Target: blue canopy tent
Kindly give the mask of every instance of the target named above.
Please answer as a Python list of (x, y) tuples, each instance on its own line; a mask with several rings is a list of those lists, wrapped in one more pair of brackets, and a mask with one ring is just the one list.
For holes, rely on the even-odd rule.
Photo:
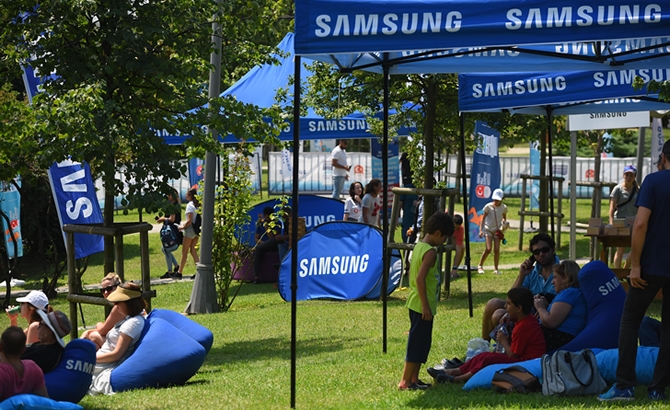
[(390, 65), (389, 74), (519, 71), (519, 66), (529, 72), (561, 69), (566, 71), (608, 69), (665, 68), (670, 62), (667, 26), (670, 10), (656, 3), (646, 2), (633, 5), (625, 0), (580, 2), (574, 0), (558, 2), (540, 0), (513, 2), (502, 0), (427, 0), (419, 2), (411, 0), (296, 0), (296, 53), (336, 65), (343, 71), (358, 69), (383, 73), (382, 65)]
[[(288, 33), (277, 47), (281, 54), (273, 55), (279, 64), (265, 64), (254, 67), (233, 85), (221, 93), (221, 96), (233, 96), (239, 101), (263, 108), (268, 108), (278, 103), (275, 99), (278, 89), (287, 89), (289, 85), (289, 78), (295, 75), (294, 58), (294, 33)], [(369, 127), (365, 114), (356, 112), (339, 119), (327, 119), (316, 114), (312, 108), (308, 108), (306, 116), (300, 117), (300, 140), (331, 139), (347, 139), (370, 138)], [(287, 121), (279, 136), (280, 141), (291, 141), (293, 137), (293, 122)], [(165, 142), (172, 145), (181, 144), (187, 136), (164, 135)], [(300, 78), (307, 78), (313, 74), (303, 65), (310, 65), (313, 60), (303, 59), (300, 71)], [(223, 143), (237, 143), (241, 141), (235, 135), (228, 135), (219, 137)], [(398, 129), (399, 135), (405, 135), (410, 131), (405, 128)], [(293, 101), (288, 101), (285, 105), (290, 106)], [(250, 142), (256, 141), (249, 138)]]
[[(481, 53), (498, 54), (497, 49), (512, 53), (528, 48), (526, 54), (555, 57), (554, 63), (545, 64), (546, 71), (585, 70), (585, 66), (569, 67), (570, 61), (583, 61), (595, 64), (591, 69), (613, 70), (622, 68), (619, 63), (633, 64), (640, 59), (647, 59), (651, 63), (668, 55), (668, 38), (670, 34), (670, 11), (649, 2), (629, 6), (624, 0), (592, 1), (588, 5), (572, 0), (557, 1), (541, 0), (512, 1), (498, 0), (425, 0), (420, 2), (409, 0), (296, 0), (296, 66), (300, 64), (300, 56), (336, 64), (342, 72), (357, 69), (382, 73), (384, 77), (384, 123), (388, 126), (389, 77), (391, 73), (432, 73), (518, 71), (521, 65), (517, 62), (505, 64), (486, 58), (487, 68), (476, 68), (475, 59), (468, 59), (469, 64), (452, 64), (464, 55)], [(559, 44), (594, 51), (592, 57), (575, 52), (563, 54), (525, 46)], [(292, 333), (291, 406), (295, 404), (295, 330), (296, 308), (292, 305)], [(461, 115), (461, 142), (460, 153), (462, 166), (464, 207), (467, 213), (467, 203), (463, 115)], [(651, 39), (641, 48), (619, 50), (615, 48), (622, 41), (640, 44), (638, 38)], [(466, 263), (468, 267), (468, 289), (471, 296), (469, 237), (465, 231)], [(386, 351), (386, 298), (383, 294), (383, 350)], [(295, 88), (294, 117), (297, 121), (300, 105), (300, 90)], [(410, 65), (417, 61), (440, 60), (433, 67)], [(385, 249), (388, 229), (386, 209), (383, 208)], [(294, 153), (294, 179), (298, 178), (298, 154)], [(457, 47), (466, 50), (451, 53), (455, 58), (441, 58)], [(297, 259), (292, 260), (294, 286), (297, 272)], [(293, 142), (297, 144), (300, 137), (296, 129)], [(388, 138), (386, 131), (382, 143), (387, 144)], [(472, 300), (470, 296), (470, 312), (472, 316)]]
[[(459, 74), (459, 109), (464, 112), (483, 112), (506, 111), (513, 113), (540, 115), (546, 115), (550, 123), (553, 115), (646, 111), (664, 111), (670, 109), (670, 103), (659, 101), (658, 95), (647, 94), (646, 87), (636, 91), (631, 85), (637, 74), (645, 80), (652, 79), (658, 81), (667, 80), (670, 76), (670, 70), (644, 70), (522, 73)], [(574, 251), (576, 244), (576, 215), (571, 215), (570, 258), (575, 259)], [(575, 171), (571, 169), (571, 212), (574, 212), (576, 204), (576, 178)], [(575, 167), (576, 143), (574, 140), (571, 165)], [(553, 172), (551, 147), (549, 153), (550, 172)], [(553, 188), (550, 191), (553, 214)], [(549, 138), (550, 147), (553, 139)]]

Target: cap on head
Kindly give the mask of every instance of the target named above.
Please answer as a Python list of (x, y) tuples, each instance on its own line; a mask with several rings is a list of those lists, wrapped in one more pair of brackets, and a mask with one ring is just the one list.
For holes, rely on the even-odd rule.
[(48, 314), (38, 310), (38, 312), (44, 324), (48, 326), (56, 337), (57, 340), (62, 347), (66, 347), (63, 338), (70, 333), (72, 329), (70, 320), (68, 318), (63, 312), (59, 311), (53, 311)]
[(49, 302), (47, 297), (42, 291), (34, 290), (24, 297), (17, 298), (16, 301), (20, 303), (29, 303), (36, 308), (45, 312)]
[(495, 189), (491, 197), (494, 200), (502, 200), (504, 197), (504, 193), (502, 189)]
[(635, 176), (637, 173), (637, 169), (635, 166), (631, 165), (626, 165), (623, 172), (624, 174), (629, 173), (633, 173)]
[(107, 299), (112, 302), (120, 302), (127, 301), (133, 299), (142, 297), (141, 291), (133, 290), (134, 289), (125, 288), (124, 285), (119, 285), (114, 292), (109, 295)]

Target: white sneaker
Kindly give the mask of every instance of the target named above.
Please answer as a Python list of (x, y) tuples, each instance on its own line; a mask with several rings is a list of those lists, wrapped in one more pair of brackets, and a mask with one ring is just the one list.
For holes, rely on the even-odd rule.
[(480, 274), (484, 274), (485, 272), (482, 266), (478, 266), (478, 273)]
[(494, 275), (499, 275), (500, 274), (498, 270), (494, 270)]

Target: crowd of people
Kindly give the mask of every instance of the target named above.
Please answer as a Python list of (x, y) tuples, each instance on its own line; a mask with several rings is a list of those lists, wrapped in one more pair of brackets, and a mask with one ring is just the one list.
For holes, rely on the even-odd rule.
[[(6, 310), (11, 324), (0, 336), (0, 401), (19, 394), (31, 394), (48, 397), (44, 375), (56, 369), (62, 358), (66, 344), (64, 339), (72, 330), (71, 322), (65, 313), (51, 308), (47, 296), (41, 291), (33, 290), (25, 296), (15, 299), (20, 305), (20, 312), (16, 312), (11, 307)], [(111, 372), (121, 364), (132, 354), (144, 328), (146, 304), (140, 286), (132, 282), (122, 283), (116, 274), (110, 273), (101, 281), (101, 291), (103, 296), (114, 305), (104, 323), (98, 323), (94, 329), (86, 330), (80, 337), (94, 342), (97, 352), (93, 377), (88, 394), (112, 394)], [(25, 330), (18, 326), (17, 320), (20, 315), (27, 323)]]

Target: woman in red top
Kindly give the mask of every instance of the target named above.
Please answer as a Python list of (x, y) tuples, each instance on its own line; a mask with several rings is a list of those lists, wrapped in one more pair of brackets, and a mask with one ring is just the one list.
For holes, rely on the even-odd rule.
[(513, 363), (537, 358), (546, 353), (546, 345), (542, 330), (536, 318), (530, 314), (533, 304), (533, 295), (531, 291), (522, 287), (512, 289), (508, 292), (505, 307), (511, 321), (515, 322), (510, 343), (509, 337), (502, 332), (498, 332), (497, 341), (505, 348), (505, 353), (487, 352), (478, 354), (458, 368), (439, 371), (433, 369), (429, 373), (439, 382), (465, 382), (480, 370), (489, 365), (503, 363)]

